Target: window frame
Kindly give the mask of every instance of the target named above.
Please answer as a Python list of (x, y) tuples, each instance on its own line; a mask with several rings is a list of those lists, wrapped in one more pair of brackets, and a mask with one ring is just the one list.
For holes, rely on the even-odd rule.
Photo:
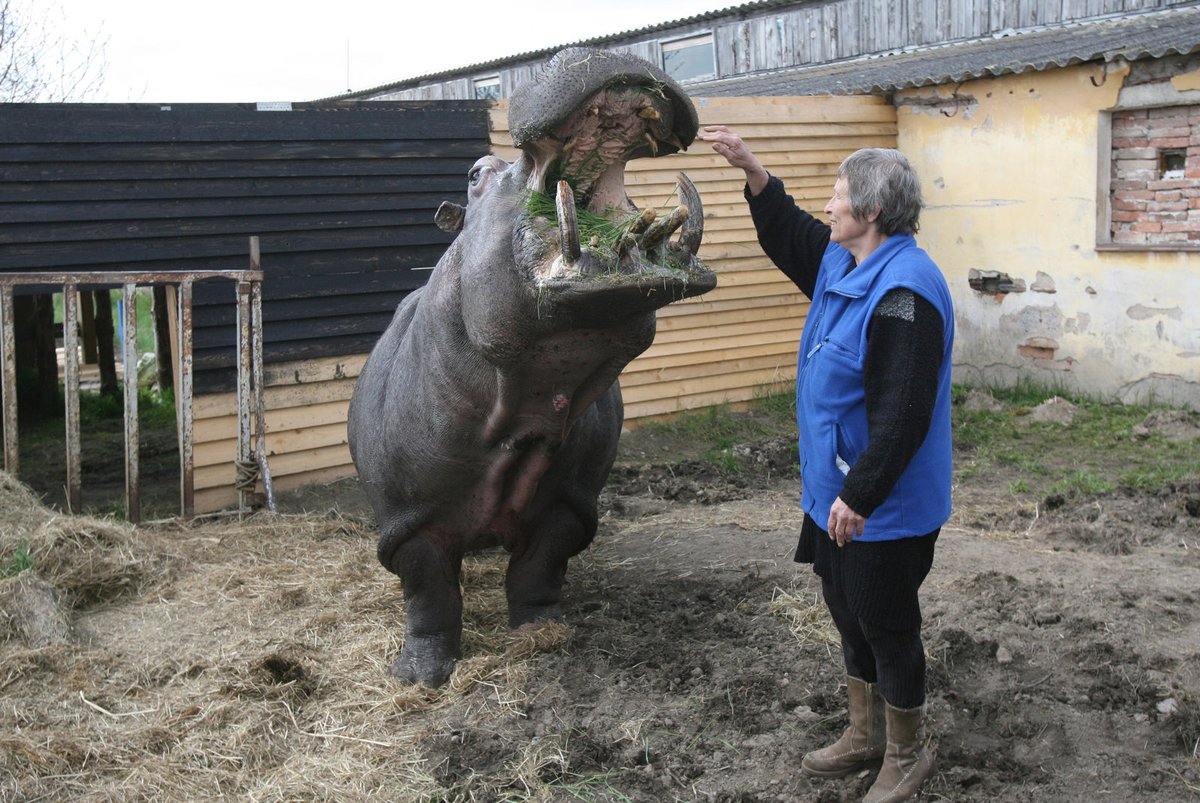
[[(711, 80), (718, 77), (714, 34), (711, 30), (706, 32), (689, 34), (659, 41), (659, 56), (662, 69), (673, 78), (681, 83), (693, 81)], [(707, 44), (711, 58), (712, 69), (709, 73), (690, 76), (683, 78), (673, 75), (668, 68), (666, 58), (668, 52), (683, 50), (692, 47), (699, 47)]]
[[(503, 96), (500, 74), (493, 74), (472, 78), (471, 85), (473, 98), (477, 100), (494, 100), (499, 99)], [(481, 96), (479, 90), (484, 87), (488, 88), (495, 87), (495, 96), (489, 95)]]

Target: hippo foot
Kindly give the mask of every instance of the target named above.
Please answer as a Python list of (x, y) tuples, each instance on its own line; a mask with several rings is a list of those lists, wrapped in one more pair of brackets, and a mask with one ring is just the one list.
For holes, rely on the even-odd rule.
[(560, 621), (564, 618), (561, 606), (557, 604), (534, 606), (510, 607), (509, 616), (509, 625), (512, 630), (534, 626), (547, 621)]
[(398, 679), (409, 683), (425, 685), (430, 688), (437, 688), (445, 684), (452, 674), (455, 667), (457, 655), (447, 652), (443, 643), (436, 639), (416, 639), (408, 637), (399, 657), (389, 666), (389, 673)]

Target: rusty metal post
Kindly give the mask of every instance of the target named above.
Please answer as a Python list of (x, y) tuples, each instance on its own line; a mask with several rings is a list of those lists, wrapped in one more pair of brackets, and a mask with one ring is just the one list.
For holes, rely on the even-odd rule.
[(15, 476), (19, 467), (19, 451), (15, 357), (15, 336), (12, 286), (0, 285), (0, 360), (3, 364), (2, 369), (2, 394), (3, 434), (4, 470)]
[(126, 520), (135, 524), (140, 521), (138, 395), (136, 284), (128, 283), (123, 286), (124, 311), (123, 320), (122, 354), (124, 378), (124, 390), (126, 479)]
[(179, 374), (178, 381), (179, 395), (177, 399), (180, 466), (181, 517), (188, 521), (195, 514), (194, 492), (193, 417), (193, 343), (192, 320), (192, 282), (188, 280), (180, 284), (178, 297), (179, 311), (178, 317), (179, 335)]
[(81, 507), (81, 462), (79, 393), (80, 389), (78, 326), (79, 295), (77, 285), (70, 283), (63, 286), (63, 299), (64, 321), (63, 325), (66, 474), (66, 499), (69, 512), (78, 513)]
[[(252, 352), (254, 395), (257, 439), (256, 457), (265, 492), (267, 508), (272, 513), (277, 511), (267, 453), (264, 387), (263, 352), (262, 281), (253, 281), (252, 286)], [(253, 242), (257, 247), (257, 236)]]
[(235, 486), (238, 492), (239, 510), (245, 511), (257, 479), (256, 472), (257, 465), (251, 450), (250, 397), (251, 391), (250, 383), (252, 371), (250, 349), (251, 351), (250, 281), (239, 281), (237, 285), (238, 362), (237, 377), (237, 401), (238, 433), (236, 463), (237, 475)]

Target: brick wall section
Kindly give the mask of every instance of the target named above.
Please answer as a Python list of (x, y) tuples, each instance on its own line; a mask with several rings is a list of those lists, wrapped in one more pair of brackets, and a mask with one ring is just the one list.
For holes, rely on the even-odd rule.
[[(1154, 245), (1200, 245), (1200, 106), (1175, 106), (1116, 112), (1112, 115), (1111, 204), (1111, 236), (1114, 243)], [(1163, 178), (1161, 171), (1161, 153), (1165, 150), (1186, 150), (1184, 175), (1179, 178)]]

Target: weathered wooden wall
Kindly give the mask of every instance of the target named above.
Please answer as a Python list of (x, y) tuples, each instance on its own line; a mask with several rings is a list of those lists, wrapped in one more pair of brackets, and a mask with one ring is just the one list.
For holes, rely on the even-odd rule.
[[(346, 423), (349, 400), (366, 354), (264, 366), (268, 460), (277, 492), (349, 476), (354, 473), (347, 444)], [(199, 395), (194, 402), (195, 505), (198, 512), (215, 510), (234, 504), (236, 497), (234, 490), (237, 426), (235, 393)]]
[[(711, 32), (718, 80), (775, 70), (928, 46), (1116, 14), (1136, 13), (1186, 4), (1192, 0), (798, 0), (792, 3), (735, 6), (671, 23), (589, 39), (587, 45), (633, 53), (653, 63), (662, 65), (661, 42)], [(473, 79), (499, 75), (502, 97), (509, 97), (514, 87), (528, 80), (553, 51), (538, 51), (507, 60), (405, 81), (357, 93), (353, 97), (387, 100), (459, 99), (474, 98)], [(703, 92), (703, 81), (690, 85)]]
[[(668, 208), (674, 205), (675, 174), (682, 169), (696, 183), (705, 205), (705, 235), (700, 255), (719, 275), (718, 287), (704, 296), (667, 307), (658, 313), (658, 334), (652, 347), (628, 367), (621, 378), (628, 420), (633, 424), (695, 408), (748, 401), (767, 391), (794, 383), (795, 352), (808, 301), (774, 268), (759, 248), (743, 195), (742, 171), (731, 168), (699, 141), (686, 153), (631, 164), (626, 178), (631, 195), (640, 207)], [(745, 98), (696, 99), (702, 124), (727, 124), (739, 132), (802, 206), (819, 213), (829, 198), (839, 162), (859, 147), (896, 145), (896, 111), (885, 99), (864, 97)], [(353, 474), (346, 441), (345, 411), (365, 355), (267, 366), (268, 448), (276, 488), (284, 489)], [(196, 400), (196, 508), (213, 509), (233, 503), (234, 397), (227, 394), (205, 396)], [(505, 104), (499, 104), (491, 116), (493, 151), (505, 158), (516, 158), (508, 132)]]

